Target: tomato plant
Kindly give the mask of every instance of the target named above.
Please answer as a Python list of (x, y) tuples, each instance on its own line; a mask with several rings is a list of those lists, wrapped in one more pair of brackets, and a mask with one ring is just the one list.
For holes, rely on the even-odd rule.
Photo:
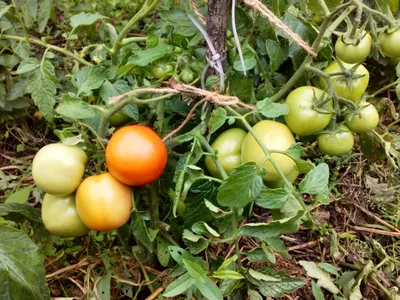
[[(232, 172), (232, 170), (241, 164), (241, 151), (242, 143), (246, 135), (245, 131), (239, 128), (232, 128), (225, 131), (218, 136), (212, 144), (211, 147), (218, 152), (217, 157), (223, 168), (228, 175)], [(216, 177), (222, 177), (212, 158), (208, 155), (205, 160), (206, 167), (211, 174)]]
[(367, 58), (371, 50), (372, 42), (372, 38), (370, 34), (364, 31), (360, 35), (361, 37), (357, 40), (347, 41), (345, 35), (338, 38), (335, 44), (335, 51), (338, 58), (342, 61), (349, 64), (354, 64), (362, 62)]
[(132, 192), (130, 187), (118, 181), (109, 173), (104, 173), (99, 175), (94, 175), (86, 178), (79, 186), (76, 193), (76, 207), (79, 215), (83, 223), (90, 229), (100, 231), (109, 231), (120, 227), (126, 223), (130, 216), (132, 205)]
[(117, 179), (123, 183), (134, 186), (141, 186), (152, 182), (159, 178), (165, 168), (167, 161), (167, 151), (165, 146), (160, 138), (151, 128), (140, 125), (130, 125), (122, 128), (116, 131), (111, 138), (106, 148), (106, 161), (109, 172)]
[(75, 194), (72, 194), (64, 196), (57, 196), (49, 194), (45, 194), (42, 204), (41, 215), (43, 223), (48, 231), (55, 235), (63, 237), (78, 237), (86, 234), (90, 231), (83, 223), (78, 214), (75, 199)]
[(128, 122), (131, 118), (123, 112), (121, 111), (119, 111), (112, 115), (109, 121), (111, 126), (117, 127), (122, 125)]
[[(365, 91), (368, 85), (370, 76), (368, 70), (362, 65), (360, 65), (355, 69), (354, 74), (356, 76), (360, 76), (360, 78), (351, 78), (352, 74), (346, 75), (335, 75), (330, 77), (330, 80), (337, 95), (350, 100), (355, 101), (359, 100)], [(327, 74), (339, 73), (344, 71), (347, 72), (351, 72), (351, 70), (355, 65), (341, 62), (343, 69), (340, 67), (339, 62), (335, 61), (328, 66), (324, 71)], [(327, 85), (325, 79), (321, 77), (320, 84), (327, 90)]]
[(284, 116), (286, 124), (292, 132), (301, 136), (306, 136), (315, 134), (324, 129), (329, 123), (332, 117), (332, 101), (327, 102), (326, 107), (316, 108), (315, 106), (316, 102), (325, 100), (328, 96), (325, 92), (317, 88), (309, 86), (304, 86), (296, 89), (291, 92), (286, 99), (286, 103), (288, 106), (289, 112)]
[(32, 175), (36, 185), (45, 192), (54, 195), (62, 196), (71, 194), (76, 190), (82, 179), (85, 169), (87, 161), (87, 156), (83, 150), (76, 146), (70, 146), (59, 143), (49, 144), (40, 149), (35, 156), (32, 163)]
[(395, 29), (397, 30), (389, 31), (385, 31), (379, 34), (379, 40), (381, 44), (381, 48), (384, 55), (390, 58), (400, 58), (400, 29)]
[(194, 79), (195, 77), (194, 73), (189, 69), (191, 68), (184, 68), (180, 74), (180, 77), (183, 82), (187, 84), (191, 83)]
[(173, 66), (169, 64), (161, 62), (160, 62), (155, 65), (151, 66), (150, 70), (154, 77), (160, 80), (163, 79), (167, 79), (172, 75), (173, 71)]
[(354, 137), (351, 131), (345, 125), (341, 125), (335, 130), (331, 132), (325, 133), (318, 135), (317, 140), (318, 146), (321, 152), (328, 155), (332, 156), (343, 155), (349, 153), (352, 149), (354, 145)]
[[(265, 146), (272, 151), (276, 150), (281, 151), (285, 151), (295, 143), (295, 139), (287, 126), (281, 123), (269, 120), (263, 120), (252, 127), (252, 131), (256, 134)], [(251, 133), (249, 132), (245, 137), (242, 144), (241, 155), (242, 162), (254, 162), (258, 164), (262, 163), (265, 158), (265, 153)], [(293, 160), (284, 154), (276, 153), (272, 153), (271, 157), (280, 168), (284, 175), (288, 175), (295, 169), (295, 164)], [(261, 165), (266, 170), (266, 174), (262, 177), (266, 181), (276, 181), (280, 179), (280, 176), (270, 161), (268, 160)]]
[(379, 122), (379, 115), (374, 105), (371, 104), (365, 101), (359, 101), (360, 110), (356, 113), (352, 114), (352, 113), (345, 115), (345, 122), (347, 127), (354, 132), (359, 134), (366, 133), (376, 128)]

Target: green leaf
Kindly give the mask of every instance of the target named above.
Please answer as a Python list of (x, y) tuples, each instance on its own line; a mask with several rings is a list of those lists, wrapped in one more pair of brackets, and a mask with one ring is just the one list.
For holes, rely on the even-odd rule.
[(159, 43), (157, 46), (149, 49), (137, 51), (130, 57), (129, 58), (127, 62), (127, 65), (131, 64), (144, 67), (153, 62), (163, 57), (171, 52), (171, 46), (167, 45), (163, 43)]
[(38, 26), (39, 27), (38, 30), (40, 33), (43, 32), (46, 27), (47, 24), (51, 14), (52, 8), (52, 0), (40, 0), (39, 3), (37, 20)]
[(209, 238), (214, 237), (220, 237), (220, 234), (206, 223), (202, 221), (201, 221), (192, 225), (192, 231), (197, 234), (202, 235), (203, 235)]
[(160, 263), (163, 267), (167, 267), (170, 259), (170, 253), (168, 249), (169, 243), (163, 238), (159, 236), (156, 237), (157, 253), (157, 257)]
[(39, 253), (38, 248), (24, 232), (4, 225), (0, 225), (0, 293), (4, 299), (21, 299), (44, 300), (50, 299), (50, 295), (45, 276), (45, 271), (42, 257)]
[(181, 276), (169, 285), (168, 285), (163, 294), (164, 297), (174, 297), (183, 293), (187, 290), (194, 284), (195, 280), (196, 279), (191, 278), (189, 274), (187, 273)]
[[(28, 59), (30, 55), (30, 44), (26, 42), (20, 41), (14, 41), (16, 42), (12, 43), (12, 48), (15, 53), (19, 56), (24, 59)], [(36, 60), (35, 58), (34, 60)]]
[(95, 115), (92, 108), (88, 103), (79, 100), (77, 101), (65, 101), (59, 105), (56, 109), (56, 112), (65, 117), (73, 119), (84, 119), (93, 118)]
[[(244, 64), (246, 72), (248, 70), (254, 69), (253, 68), (256, 66), (257, 62), (254, 54), (250, 51), (246, 49), (243, 53)], [(243, 71), (243, 67), (239, 56), (238, 55), (235, 61), (234, 60), (233, 68), (237, 71)]]
[(332, 265), (328, 263), (318, 263), (317, 265), (324, 270), (325, 270), (325, 271), (337, 276), (338, 277), (340, 276), (338, 272), (338, 269)]
[(266, 281), (271, 281), (275, 282), (280, 280), (279, 279), (275, 277), (271, 276), (267, 275), (269, 274), (264, 274), (260, 272), (256, 271), (252, 269), (249, 269), (248, 272), (249, 275), (253, 278), (257, 280)]
[(192, 278), (196, 279), (196, 281), (199, 281), (204, 282), (205, 275), (206, 277), (207, 275), (207, 271), (206, 271), (198, 264), (189, 260), (187, 260), (184, 258), (182, 258), (182, 262), (184, 266)]
[(256, 291), (254, 290), (250, 290), (249, 288), (248, 292), (249, 300), (263, 300), (262, 296)]
[(183, 259), (187, 260), (185, 261), (189, 260), (198, 264), (200, 262), (200, 258), (195, 257), (190, 254), (189, 252), (182, 248), (175, 246), (169, 246), (168, 248), (172, 258), (173, 258), (178, 264), (183, 266)]
[(222, 295), (223, 297), (227, 297), (227, 296), (232, 294), (235, 290), (239, 288), (243, 285), (243, 281), (239, 280), (221, 280), (219, 287)]
[(234, 207), (243, 207), (255, 200), (260, 192), (263, 185), (262, 179), (257, 173), (256, 166), (254, 162), (249, 162), (242, 165), (234, 169), (230, 175), (227, 179), (223, 181), (222, 185), (219, 187), (219, 191), (217, 197), (218, 202), (221, 206)]
[(35, 103), (38, 107), (45, 119), (51, 122), (53, 119), (53, 108), (56, 102), (56, 92), (57, 90), (56, 85), (57, 79), (55, 75), (54, 67), (50, 61), (44, 59), (41, 62), (39, 68), (36, 68), (31, 74), (29, 78), (28, 85), (28, 89)]
[(108, 105), (109, 103), (109, 98), (116, 96), (121, 95), (130, 91), (131, 91), (131, 88), (127, 82), (123, 80), (119, 79), (113, 83), (107, 80), (105, 80), (100, 89), (99, 94), (101, 99)]
[(196, 254), (200, 253), (205, 250), (208, 246), (209, 244), (208, 239), (207, 239), (202, 236), (195, 234), (190, 231), (186, 229), (184, 229), (182, 236), (182, 238), (187, 246), (187, 248), (191, 253)]
[(215, 272), (214, 272), (212, 276), (215, 278), (223, 279), (238, 280), (243, 279), (244, 277), (243, 275), (236, 271), (226, 269), (224, 270), (218, 270)]
[(140, 242), (152, 253), (153, 251), (152, 240), (150, 236), (150, 234), (145, 222), (145, 219), (147, 219), (146, 213), (135, 211), (132, 215), (133, 222), (131, 224), (131, 229), (132, 233), (136, 239)]
[(235, 262), (238, 258), (238, 256), (237, 255), (233, 255), (233, 256), (223, 261), (223, 263), (221, 265), (218, 269), (218, 271), (220, 271), (226, 269), (230, 269), (230, 265)]
[(333, 282), (329, 274), (325, 271), (320, 268), (319, 268), (317, 264), (313, 262), (303, 261), (299, 261), (299, 264), (303, 266), (306, 271), (308, 276), (317, 279), (317, 285), (326, 289), (332, 293), (335, 294), (339, 293), (339, 289), (337, 287)]
[(21, 203), (12, 202), (0, 204), (0, 216), (7, 220), (11, 220), (15, 222), (22, 222), (27, 219), (32, 222), (39, 223), (41, 224), (42, 222), (40, 214), (40, 210), (37, 209), (26, 203)]
[(302, 147), (300, 143), (294, 143), (296, 144), (292, 144), (286, 151), (287, 154), (293, 159), (297, 159), (301, 158), (301, 157), (306, 155), (306, 149)]
[(12, 6), (13, 5), (7, 5), (6, 7), (6, 3), (2, 2), (0, 2), (1, 3), (0, 8), (1, 9), (0, 12), (0, 18), (4, 16), (9, 10)]
[(77, 96), (81, 94), (90, 95), (92, 90), (100, 88), (104, 81), (106, 74), (104, 67), (98, 66), (86, 66), (73, 74), (72, 79), (72, 84), (78, 89)]
[(326, 205), (330, 204), (329, 203), (329, 189), (327, 185), (324, 189), (317, 194), (315, 199), (316, 201)]
[(95, 14), (81, 12), (81, 13), (75, 15), (70, 18), (70, 23), (73, 28), (80, 26), (86, 26), (94, 24), (97, 21), (102, 19), (106, 19), (107, 17), (104, 16), (97, 13), (93, 13)]
[(26, 58), (28, 59), (24, 59), (20, 64), (16, 72), (18, 74), (22, 74), (28, 72), (30, 72), (40, 67), (40, 61), (35, 58)]
[(264, 187), (263, 187), (260, 193), (257, 197), (254, 203), (258, 206), (269, 209), (281, 209), (288, 199), (289, 194), (288, 193), (285, 189), (281, 188), (271, 189)]
[(242, 225), (239, 229), (239, 235), (244, 236), (250, 236), (259, 238), (264, 239), (272, 237), (276, 237), (284, 233), (293, 233), (298, 231), (299, 224), (300, 220), (304, 213), (303, 211), (298, 211), (297, 215), (293, 217), (286, 218), (273, 221), (266, 223), (249, 223)]
[(272, 102), (272, 98), (265, 98), (264, 100), (260, 101), (257, 102), (256, 106), (258, 111), (264, 116), (268, 118), (276, 118), (280, 116), (288, 114), (289, 110), (287, 104), (285, 103), (280, 103)]
[(281, 64), (287, 59), (287, 55), (283, 52), (279, 43), (273, 40), (266, 40), (265, 42), (266, 50), (270, 59), (270, 65), (271, 71), (272, 73), (278, 70)]
[(278, 253), (285, 258), (287, 258), (289, 257), (288, 250), (285, 245), (283, 241), (278, 237), (270, 237), (272, 238), (268, 238), (264, 239), (264, 240), (272, 250)]
[(294, 161), (295, 162), (300, 174), (306, 174), (314, 168), (315, 166), (311, 161), (307, 160), (308, 161), (301, 159), (293, 159)]
[(268, 267), (269, 268), (264, 268), (259, 270), (259, 272), (268, 276), (268, 277), (278, 279), (274, 281), (257, 280), (251, 277), (248, 278), (253, 284), (259, 287), (260, 293), (266, 297), (280, 297), (286, 294), (290, 294), (295, 290), (305, 284), (303, 281), (299, 279), (290, 277), (281, 272), (274, 272), (273, 269)]
[(236, 72), (229, 76), (229, 89), (230, 95), (232, 95), (237, 97), (241, 100), (247, 102), (251, 101), (253, 97), (254, 92), (253, 81), (252, 79), (248, 77), (243, 75), (244, 74), (240, 72)]
[(260, 248), (255, 248), (251, 250), (243, 253), (246, 255), (249, 262), (265, 263), (265, 262), (267, 259), (265, 252)]
[(312, 281), (312, 292), (315, 300), (325, 300), (323, 293), (321, 289), (315, 282), (316, 281)]
[(209, 129), (210, 135), (217, 131), (221, 126), (223, 126), (227, 118), (227, 114), (224, 108), (218, 107), (218, 108), (212, 111), (210, 119), (208, 123), (208, 127)]
[(275, 265), (276, 261), (275, 255), (273, 251), (270, 247), (266, 246), (264, 242), (261, 245), (264, 252), (269, 262), (270, 262)]
[(109, 271), (105, 276), (101, 277), (97, 283), (96, 286), (98, 296), (99, 295), (101, 295), (101, 300), (110, 300), (110, 293), (111, 287), (110, 283), (111, 279), (111, 275)]
[(25, 203), (28, 201), (32, 188), (32, 186), (29, 186), (18, 190), (9, 196), (7, 198), (5, 202), (8, 203), (14, 202), (15, 203)]
[(203, 281), (195, 281), (194, 285), (196, 286), (204, 297), (209, 300), (223, 300), (222, 294), (220, 290), (216, 284), (210, 279), (206, 277), (203, 283)]
[(302, 193), (313, 194), (311, 195), (317, 194), (322, 191), (327, 187), (329, 180), (329, 168), (327, 164), (325, 163), (321, 163), (316, 167), (309, 172), (304, 179), (300, 182), (299, 187), (299, 191)]

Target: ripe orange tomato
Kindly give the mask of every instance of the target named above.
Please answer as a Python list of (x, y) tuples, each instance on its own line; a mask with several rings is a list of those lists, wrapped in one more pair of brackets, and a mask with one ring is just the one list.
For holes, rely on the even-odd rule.
[(140, 125), (130, 125), (122, 128), (116, 131), (111, 138), (106, 148), (106, 161), (108, 170), (115, 178), (123, 183), (134, 186), (141, 186), (152, 182), (160, 177), (167, 163), (167, 151), (165, 146), (160, 138), (151, 128)]
[(117, 180), (109, 173), (103, 173), (103, 174), (91, 176), (85, 179), (78, 188), (76, 194), (76, 207), (79, 215), (83, 223), (90, 229), (100, 231), (109, 231), (120, 227), (126, 223), (130, 216), (132, 205), (132, 194), (131, 187), (122, 183)]

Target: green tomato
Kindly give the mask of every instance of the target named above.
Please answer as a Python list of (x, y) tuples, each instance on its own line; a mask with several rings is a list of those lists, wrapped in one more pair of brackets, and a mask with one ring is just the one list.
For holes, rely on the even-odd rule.
[[(245, 131), (239, 128), (232, 128), (225, 131), (217, 137), (211, 146), (213, 149), (218, 151), (217, 156), (218, 160), (225, 171), (228, 175), (231, 173), (234, 168), (238, 167), (241, 163), (241, 149), (242, 143), (246, 135)], [(221, 178), (222, 176), (220, 173), (211, 156), (206, 156), (205, 163), (208, 170), (212, 176)]]
[(194, 73), (190, 70), (191, 69), (186, 68), (184, 69), (183, 69), (180, 75), (181, 80), (185, 83), (187, 84), (192, 83), (195, 77)]
[[(292, 145), (296, 143), (293, 135), (287, 126), (279, 122), (268, 120), (263, 120), (256, 124), (251, 128), (267, 149), (271, 151), (276, 150), (281, 151), (285, 151)], [(265, 154), (261, 147), (250, 132), (248, 132), (242, 143), (241, 156), (242, 163), (250, 162), (254, 162), (259, 165), (265, 158)], [(278, 153), (272, 153), (271, 156), (274, 161), (285, 176), (288, 176), (294, 169), (296, 165), (292, 159), (284, 154)], [(263, 163), (262, 167), (266, 170), (266, 174), (262, 177), (264, 181), (276, 181), (280, 179), (280, 176), (270, 161), (268, 160)]]
[(292, 91), (287, 97), (286, 102), (289, 110), (288, 114), (284, 116), (285, 121), (290, 130), (294, 133), (301, 136), (306, 136), (315, 134), (324, 129), (329, 123), (332, 117), (332, 101), (330, 100), (325, 107), (320, 109), (321, 113), (313, 109), (314, 103), (318, 100), (327, 98), (328, 96), (325, 92), (317, 88), (310, 86), (303, 86)]
[(70, 146), (59, 143), (56, 143), (47, 145), (40, 149), (33, 159), (32, 166), (32, 174), (35, 184), (45, 192), (50, 194), (59, 196), (68, 195), (74, 192), (81, 182), (87, 161), (87, 156), (83, 150), (76, 146)]
[(359, 104), (361, 108), (358, 113), (354, 114), (347, 114), (345, 117), (345, 122), (348, 128), (354, 132), (361, 134), (366, 133), (376, 128), (379, 122), (379, 115), (375, 107), (371, 104), (365, 101), (361, 101)]
[[(266, 186), (267, 186), (271, 188), (280, 188), (284, 187), (284, 183), (282, 179), (280, 179), (276, 181), (264, 181)], [(299, 174), (299, 172), (296, 165), (296, 167), (293, 170), (288, 176), (287, 174), (287, 179), (292, 183), (295, 181)]]
[(335, 47), (335, 51), (338, 58), (342, 61), (346, 63), (352, 64), (356, 64), (361, 62), (365, 60), (368, 56), (371, 50), (372, 42), (372, 38), (370, 34), (364, 31), (361, 34), (361, 40), (356, 44), (349, 43), (351, 44), (346, 43), (343, 36), (339, 37), (336, 42)]
[(161, 79), (165, 79), (169, 78), (172, 74), (174, 69), (173, 70), (173, 66), (170, 65), (165, 63), (158, 63), (158, 64), (151, 66), (150, 70), (154, 77), (160, 80)]
[(75, 237), (82, 236), (88, 233), (89, 229), (82, 222), (78, 214), (75, 203), (75, 195), (71, 194), (66, 196), (58, 196), (47, 194), (45, 194), (42, 205), (41, 213), (43, 224), (48, 231), (54, 235), (64, 237)]
[(340, 125), (335, 131), (318, 135), (317, 139), (317, 143), (319, 148), (322, 153), (332, 156), (343, 155), (349, 153), (352, 149), (354, 145), (354, 138), (353, 134), (349, 129), (349, 128), (344, 125)]
[(392, 13), (394, 13), (398, 11), (399, 9), (399, 0), (389, 0), (388, 3), (389, 6)]
[(132, 119), (122, 111), (120, 109), (119, 111), (112, 115), (110, 119), (109, 120), (111, 126), (116, 127), (120, 126), (124, 124), (130, 120)]
[[(359, 65), (353, 74), (358, 75), (363, 75), (363, 77), (355, 79), (351, 79), (351, 84), (349, 85), (344, 75), (339, 75), (331, 76), (330, 80), (337, 95), (355, 102), (360, 99), (360, 98), (365, 91), (368, 85), (369, 81), (369, 73), (367, 69), (363, 65)], [(328, 66), (324, 71), (327, 74), (333, 73), (342, 72), (338, 62), (335, 61)], [(327, 91), (327, 85), (325, 79), (321, 77), (320, 82), (321, 86)], [(342, 64), (346, 70), (349, 70), (355, 65), (342, 62)]]
[(381, 43), (381, 48), (384, 55), (390, 58), (399, 58), (400, 56), (400, 29), (398, 29), (392, 32), (385, 31), (381, 33), (380, 34), (378, 38)]

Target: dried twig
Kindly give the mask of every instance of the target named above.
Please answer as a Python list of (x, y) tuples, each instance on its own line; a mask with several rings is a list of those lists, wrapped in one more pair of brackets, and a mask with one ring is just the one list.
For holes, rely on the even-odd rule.
[(85, 258), (76, 264), (65, 267), (58, 270), (50, 274), (46, 275), (46, 279), (51, 279), (51, 278), (66, 272), (68, 272), (74, 269), (76, 269), (89, 264), (89, 263), (86, 258)]
[(316, 57), (317, 55), (310, 45), (303, 40), (299, 35), (295, 33), (285, 24), (272, 12), (262, 3), (258, 0), (243, 0), (246, 4), (257, 10), (272, 23), (281, 30), (286, 33), (287, 36), (306, 51), (310, 56)]
[(400, 237), (400, 233), (398, 232), (392, 232), (381, 230), (380, 230), (369, 228), (354, 226), (352, 226), (350, 227), (357, 231), (361, 231), (378, 234), (383, 235), (396, 237)]
[(290, 247), (288, 247), (288, 251), (293, 251), (302, 249), (310, 247), (318, 244), (320, 242), (318, 241), (312, 241), (298, 245)]
[(163, 287), (159, 287), (158, 289), (153, 292), (150, 296), (145, 299), (147, 300), (153, 300), (157, 298), (164, 290), (164, 288)]
[(400, 230), (387, 222), (381, 219), (377, 216), (363, 207), (357, 204), (358, 203), (353, 203), (353, 205), (366, 214), (374, 219), (378, 222), (387, 227), (398, 233), (400, 233)]

